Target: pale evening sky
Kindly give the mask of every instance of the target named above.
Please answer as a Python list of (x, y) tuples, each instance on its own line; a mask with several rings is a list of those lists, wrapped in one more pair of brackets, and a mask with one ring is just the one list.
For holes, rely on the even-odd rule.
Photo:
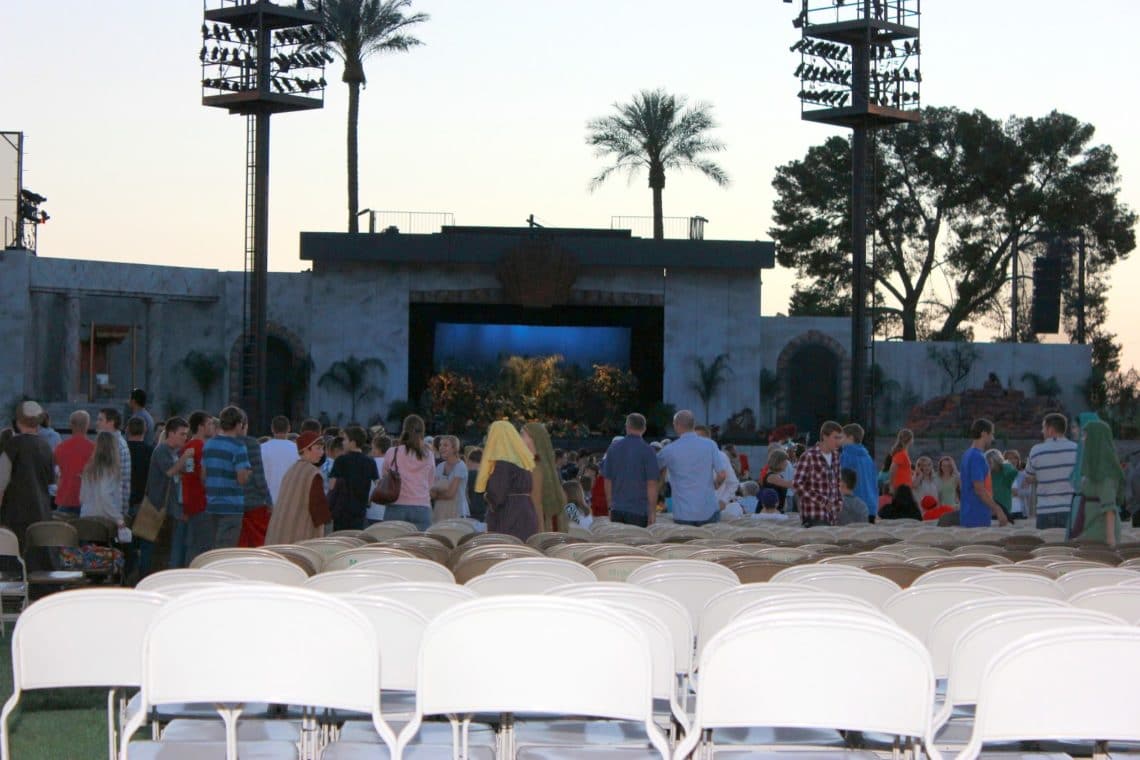
[[(640, 89), (658, 87), (712, 103), (727, 150), (717, 158), (733, 180), (725, 190), (696, 174), (669, 174), (664, 196), (666, 216), (707, 216), (706, 238), (768, 239), (774, 169), (839, 130), (800, 121), (791, 19), (799, 6), (772, 0), (575, 0), (417, 0), (414, 7), (433, 16), (415, 32), (427, 44), (406, 54), (373, 57), (366, 66), (369, 82), (360, 102), (361, 208), (453, 212), (458, 224), (521, 225), (531, 212), (549, 226), (609, 227), (611, 215), (650, 215), (650, 195), (642, 175), (629, 184), (620, 176), (592, 194), (586, 184), (602, 165), (584, 143), (585, 123)], [(200, 105), (200, 0), (39, 0), (6, 3), (2, 62), (7, 84), (0, 128), (26, 134), (25, 186), (47, 197), (51, 221), (40, 230), (40, 256), (241, 270), (242, 266), (244, 119)], [(1138, 113), (1128, 80), (1140, 5), (1133, 0), (1078, 3), (1055, 0), (928, 0), (922, 4), (923, 103), (983, 110), (995, 117), (1041, 116), (1055, 107), (1097, 126), (1095, 142), (1111, 144), (1118, 154), (1124, 202), (1140, 209), (1140, 145), (1134, 136)], [(345, 229), (345, 88), (337, 62), (325, 72), (330, 84), (323, 111), (281, 115), (272, 120), (270, 269), (278, 272), (308, 268), (298, 255), (299, 231)], [(1124, 366), (1140, 364), (1140, 302), (1131, 291), (1140, 277), (1140, 251), (1113, 272), (1109, 327), (1125, 341)], [(785, 311), (793, 273), (765, 272), (763, 313)]]

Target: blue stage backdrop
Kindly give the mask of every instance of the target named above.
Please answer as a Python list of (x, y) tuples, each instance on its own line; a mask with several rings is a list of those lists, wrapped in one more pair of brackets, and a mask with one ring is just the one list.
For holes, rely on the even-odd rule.
[(440, 322), (435, 325), (434, 359), (437, 366), (470, 367), (497, 363), (501, 356), (544, 356), (556, 354), (563, 355), (566, 365), (575, 365), (588, 373), (593, 364), (609, 364), (625, 369), (630, 368), (631, 329), (627, 327), (553, 326), (506, 324), (473, 324)]

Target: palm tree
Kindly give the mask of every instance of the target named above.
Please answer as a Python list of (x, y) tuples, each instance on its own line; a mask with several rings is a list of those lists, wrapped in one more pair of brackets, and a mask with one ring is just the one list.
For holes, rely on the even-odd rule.
[(704, 406), (704, 415), (705, 423), (709, 425), (709, 406), (712, 399), (731, 373), (731, 369), (728, 364), (728, 354), (719, 354), (708, 364), (701, 358), (696, 358), (697, 380), (692, 383), (691, 387), (698, 395)]
[(358, 359), (352, 354), (346, 360), (334, 362), (318, 380), (318, 385), (323, 388), (331, 388), (339, 390), (349, 395), (351, 400), (351, 410), (350, 421), (357, 421), (356, 408), (357, 402), (375, 398), (383, 398), (383, 389), (369, 382), (370, 371), (374, 369), (386, 374), (386, 366), (383, 361), (377, 358)]
[(593, 146), (598, 157), (614, 156), (615, 162), (590, 181), (590, 189), (595, 189), (616, 171), (628, 171), (631, 179), (642, 167), (648, 170), (648, 185), (652, 189), (654, 230), (654, 240), (660, 240), (664, 238), (662, 200), (666, 169), (696, 169), (721, 186), (729, 185), (729, 178), (721, 166), (701, 155), (722, 151), (725, 145), (705, 134), (716, 125), (711, 114), (711, 105), (701, 102), (685, 110), (686, 99), (659, 89), (637, 93), (629, 104), (614, 103), (615, 114), (594, 119), (587, 123), (587, 144)]
[(422, 44), (420, 40), (403, 32), (409, 27), (428, 20), (429, 16), (424, 13), (405, 15), (405, 10), (410, 8), (412, 0), (306, 0), (309, 8), (319, 14), (325, 41), (310, 47), (328, 52), (341, 58), (344, 64), (342, 79), (349, 87), (347, 138), (348, 227), (350, 233), (358, 233), (358, 128), (360, 87), (367, 84), (363, 66), (365, 58), (374, 53), (403, 52)]
[(181, 363), (191, 377), (201, 394), (202, 398), (202, 408), (206, 409), (208, 394), (224, 374), (226, 363), (225, 358), (219, 353), (207, 353), (196, 350), (191, 350), (186, 354)]

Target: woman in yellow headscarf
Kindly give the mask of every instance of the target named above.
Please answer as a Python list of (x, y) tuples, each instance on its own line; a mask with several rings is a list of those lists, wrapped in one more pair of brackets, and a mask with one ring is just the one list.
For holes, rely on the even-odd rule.
[[(532, 498), (537, 506), (541, 507), (543, 531), (555, 531), (555, 518), (562, 514), (567, 501), (565, 493), (561, 485), (561, 477), (556, 467), (553, 446), (548, 432), (540, 422), (530, 422), (523, 427), (523, 438), (525, 443), (527, 435), (532, 440), (535, 457), (535, 466), (533, 472), (534, 487), (532, 491)], [(562, 526), (564, 533), (566, 528)]]
[(475, 488), (476, 493), (484, 493), (487, 506), (486, 520), (488, 531), (513, 535), (524, 541), (539, 530), (542, 515), (537, 510), (531, 495), (533, 484), (532, 472), (535, 466), (534, 455), (509, 421), (495, 421), (489, 428)]

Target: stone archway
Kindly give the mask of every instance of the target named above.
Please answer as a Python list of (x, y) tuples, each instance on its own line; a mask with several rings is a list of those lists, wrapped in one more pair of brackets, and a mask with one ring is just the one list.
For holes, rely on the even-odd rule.
[(850, 358), (843, 346), (832, 337), (817, 330), (809, 330), (788, 342), (778, 357), (776, 369), (781, 389), (777, 402), (778, 424), (793, 422), (799, 432), (816, 436), (821, 422), (828, 419), (838, 420), (850, 407)]
[[(295, 426), (306, 416), (309, 391), (309, 376), (311, 364), (305, 345), (297, 334), (277, 322), (267, 322), (267, 329), (267, 389), (266, 393), (269, 417), (281, 414), (288, 416)], [(243, 335), (234, 340), (229, 353), (229, 399), (236, 401), (242, 399), (242, 379), (241, 375)]]

